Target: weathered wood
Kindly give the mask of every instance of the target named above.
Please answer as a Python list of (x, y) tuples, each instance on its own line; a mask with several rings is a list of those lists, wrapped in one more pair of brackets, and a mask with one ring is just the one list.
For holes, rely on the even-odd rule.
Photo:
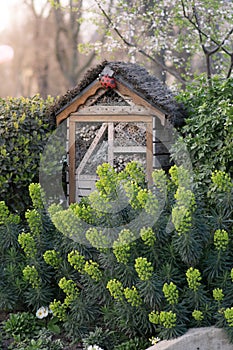
[(108, 161), (111, 166), (113, 166), (114, 154), (114, 123), (108, 123)]
[(103, 89), (98, 89), (95, 95), (89, 96), (85, 102), (85, 103), (79, 106), (77, 110), (77, 111), (85, 109), (89, 106), (90, 106), (96, 102), (100, 97), (106, 93), (106, 89), (102, 88)]
[(89, 195), (91, 195), (89, 194), (93, 191), (90, 189), (77, 188), (77, 195), (75, 196), (80, 197), (85, 197)]
[(95, 138), (94, 139), (91, 144), (84, 156), (78, 167), (76, 171), (77, 174), (81, 174), (82, 171), (87, 162), (95, 149), (97, 145), (101, 140), (104, 135), (105, 132), (107, 128), (107, 124), (105, 123), (104, 123), (103, 124), (99, 130), (98, 131)]
[(95, 186), (95, 184), (98, 179), (97, 175), (88, 175), (84, 174), (86, 175), (76, 175), (76, 201), (79, 201), (82, 197), (87, 196), (96, 189)]
[(98, 177), (97, 175), (91, 175), (87, 174), (81, 175), (82, 174), (77, 175), (76, 173), (76, 181), (95, 181), (99, 178)]
[(148, 110), (145, 108), (141, 106), (134, 106), (136, 105), (128, 106), (118, 106), (108, 105), (110, 106), (103, 105), (105, 106), (99, 105), (93, 105), (95, 106), (85, 107), (74, 113), (76, 115), (84, 115), (82, 114), (89, 115), (108, 115), (115, 114), (119, 115), (123, 114), (124, 115), (128, 114), (132, 115), (135, 114), (144, 115), (148, 115)]
[(95, 180), (91, 179), (87, 180), (86, 178), (86, 180), (82, 180), (78, 179), (76, 181), (76, 187), (79, 188), (85, 189), (89, 189), (93, 187), (92, 185), (92, 181), (93, 183), (95, 182), (97, 178)]
[(75, 192), (76, 194), (75, 187), (75, 122), (70, 121), (69, 126), (69, 202), (70, 204), (75, 202)]
[(113, 114), (97, 115), (78, 114), (74, 113), (76, 114), (71, 114), (70, 119), (71, 121), (78, 122), (118, 122), (116, 123), (123, 122), (151, 122), (152, 118), (151, 116), (145, 115), (144, 114), (140, 115), (135, 114), (133, 115), (117, 115)]
[(146, 134), (146, 149), (147, 147), (146, 154), (146, 169), (147, 177), (149, 185), (151, 185), (153, 181), (152, 180), (153, 162), (153, 124), (152, 119), (150, 123), (147, 123)]
[(133, 102), (137, 105), (139, 105), (143, 106), (151, 111), (151, 114), (157, 116), (161, 121), (162, 125), (165, 125), (166, 121), (165, 118), (165, 114), (163, 113), (158, 109), (154, 107), (148, 102), (138, 95), (131, 90), (123, 84), (118, 81), (117, 84), (117, 89), (121, 94), (125, 96), (126, 95), (132, 98)]
[(147, 147), (143, 146), (116, 146), (114, 147), (113, 148), (113, 152), (116, 153), (145, 153), (146, 155)]
[(95, 95), (100, 87), (102, 90), (102, 86), (100, 82), (98, 81), (96, 81), (91, 84), (78, 95), (73, 101), (56, 116), (56, 121), (58, 126), (63, 120), (64, 120), (69, 117), (70, 114), (77, 111), (77, 110), (81, 105), (85, 104), (85, 102), (90, 96)]

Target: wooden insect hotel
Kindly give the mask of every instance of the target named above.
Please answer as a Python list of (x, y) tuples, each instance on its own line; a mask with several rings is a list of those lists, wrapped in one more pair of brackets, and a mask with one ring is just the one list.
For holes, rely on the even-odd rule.
[(150, 184), (152, 169), (159, 168), (168, 169), (170, 165), (169, 149), (172, 143), (173, 129), (184, 122), (185, 113), (181, 105), (175, 101), (173, 93), (159, 80), (150, 74), (142, 67), (136, 64), (121, 62), (104, 62), (89, 71), (79, 85), (62, 96), (54, 107), (57, 126), (67, 120), (68, 188), (69, 203), (77, 202), (84, 196), (88, 195), (95, 187), (95, 183), (97, 179), (96, 170), (97, 166), (105, 162), (109, 163), (118, 171), (122, 170), (127, 162), (136, 160), (142, 163), (146, 172), (148, 181)]

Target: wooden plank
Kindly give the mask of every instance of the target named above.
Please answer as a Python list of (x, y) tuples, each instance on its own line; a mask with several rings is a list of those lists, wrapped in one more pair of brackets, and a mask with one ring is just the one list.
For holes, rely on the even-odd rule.
[(78, 196), (82, 197), (87, 196), (92, 192), (94, 191), (91, 189), (84, 189), (78, 188), (77, 192), (77, 196)]
[(85, 174), (84, 175), (78, 174), (80, 175), (76, 175), (76, 181), (80, 180), (83, 181), (87, 180), (88, 181), (96, 181), (98, 179), (97, 175), (93, 175)]
[(91, 96), (95, 95), (100, 87), (102, 90), (102, 86), (100, 82), (96, 80), (80, 93), (71, 103), (66, 106), (64, 106), (64, 108), (56, 117), (56, 122), (58, 126), (63, 120), (64, 120), (72, 113), (77, 111), (77, 110), (81, 105), (85, 104), (86, 100)]
[(140, 105), (150, 109), (152, 115), (155, 114), (161, 121), (162, 125), (165, 125), (166, 122), (165, 113), (164, 113), (157, 108), (152, 106), (149, 102), (146, 101), (141, 97), (135, 93), (127, 87), (122, 83), (118, 81), (117, 82), (117, 90), (124, 96), (126, 95), (132, 98), (133, 102), (137, 105)]
[(152, 118), (153, 117), (144, 114), (140, 115), (135, 115), (137, 114), (131, 115), (114, 115), (110, 114), (106, 115), (94, 115), (96, 114), (91, 115), (75, 113), (76, 114), (71, 114), (70, 119), (71, 121), (80, 122), (130, 122), (151, 122)]
[(105, 132), (107, 128), (107, 124), (105, 123), (103, 123), (101, 127), (98, 131), (95, 137), (90, 146), (85, 154), (76, 171), (76, 172), (78, 175), (81, 174), (82, 171), (88, 160), (92, 154), (95, 149), (97, 145), (101, 140), (101, 139), (104, 135), (104, 131)]
[[(84, 110), (83, 109), (90, 106), (95, 103), (98, 99), (99, 98), (106, 93), (106, 89), (104, 88), (97, 90), (96, 94), (87, 98), (87, 101), (86, 99), (85, 104), (80, 106), (79, 109), (80, 109)], [(96, 108), (96, 105), (95, 106)]]
[(114, 154), (113, 155), (114, 150), (113, 152), (114, 140), (114, 123), (108, 123), (108, 163), (112, 166), (113, 166)]
[(148, 182), (149, 185), (152, 185), (153, 181), (152, 179), (153, 163), (153, 124), (152, 119), (150, 123), (147, 123), (146, 134), (146, 146), (147, 150), (146, 155), (146, 170)]
[(77, 180), (76, 185), (77, 185), (76, 187), (84, 189), (89, 189), (94, 187), (90, 184), (95, 181), (91, 180)]
[(76, 194), (75, 187), (75, 142), (75, 123), (71, 121), (70, 120), (69, 131), (69, 202), (70, 204), (75, 202), (75, 192)]
[(113, 148), (113, 152), (116, 153), (146, 153), (147, 151), (147, 147), (143, 146), (117, 146)]
[(123, 106), (107, 105), (109, 106), (103, 105), (105, 106), (99, 105), (93, 105), (95, 106), (85, 107), (85, 105), (82, 109), (78, 109), (80, 110), (74, 113), (80, 115), (84, 114), (89, 115), (94, 115), (99, 114), (107, 115), (116, 114), (124, 115), (131, 114), (129, 115), (135, 114), (144, 115), (148, 115), (148, 110), (141, 106), (134, 106), (136, 105), (130, 106)]

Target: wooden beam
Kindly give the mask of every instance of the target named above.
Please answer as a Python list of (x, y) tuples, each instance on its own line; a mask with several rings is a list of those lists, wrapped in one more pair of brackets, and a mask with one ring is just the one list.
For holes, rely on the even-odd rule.
[(93, 106), (85, 106), (81, 109), (74, 113), (76, 115), (112, 115), (110, 114), (119, 115), (134, 115), (132, 114), (141, 115), (149, 115), (148, 110), (142, 106), (138, 106), (134, 105), (130, 106), (125, 106), (107, 105), (109, 106), (103, 105), (105, 106), (99, 105), (95, 105)]
[(122, 83), (121, 84), (118, 80), (117, 82), (117, 89), (121, 95), (122, 94), (124, 96), (126, 95), (131, 97), (133, 101), (136, 105), (140, 105), (150, 109), (153, 116), (153, 114), (156, 115), (161, 121), (162, 125), (165, 125), (166, 121), (165, 114), (161, 111), (155, 107), (154, 107), (148, 102), (138, 95), (131, 90)]
[(110, 122), (112, 123), (108, 123), (108, 163), (112, 166), (113, 166), (114, 154), (114, 123)]
[(70, 204), (75, 202), (76, 198), (75, 197), (76, 190), (75, 189), (75, 157), (75, 122), (70, 121), (69, 126), (69, 202)]
[(144, 115), (146, 114), (139, 115), (133, 114), (135, 115), (112, 115), (111, 113), (103, 115), (97, 115), (93, 114), (91, 115), (75, 113), (70, 116), (70, 120), (72, 121), (79, 122), (114, 122), (118, 123), (119, 122), (149, 122), (152, 120), (152, 116)]
[(146, 134), (146, 149), (147, 147), (146, 156), (146, 170), (148, 182), (149, 185), (152, 185), (153, 181), (152, 179), (153, 163), (153, 124), (152, 119), (150, 123), (147, 123)]
[(105, 132), (107, 128), (107, 124), (105, 123), (103, 123), (101, 127), (98, 131), (95, 137), (90, 146), (85, 154), (78, 167), (76, 172), (78, 176), (82, 171), (88, 160), (95, 149), (97, 145), (101, 140), (101, 139), (104, 135), (104, 131)]
[(56, 117), (56, 122), (58, 126), (63, 120), (64, 120), (69, 117), (70, 114), (76, 112), (79, 107), (80, 106), (84, 104), (89, 97), (95, 95), (100, 87), (102, 90), (102, 86), (100, 82), (99, 81), (95, 81), (91, 84), (78, 95), (76, 97), (72, 102), (68, 103), (67, 108), (65, 105), (64, 108)]
[(113, 150), (114, 153), (146, 153), (147, 149), (147, 147), (141, 146), (116, 146), (118, 147), (114, 147)]

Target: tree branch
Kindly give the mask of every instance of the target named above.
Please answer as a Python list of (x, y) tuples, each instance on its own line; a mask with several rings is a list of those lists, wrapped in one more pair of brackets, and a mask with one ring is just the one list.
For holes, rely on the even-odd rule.
[(223, 45), (225, 44), (225, 42), (230, 36), (233, 32), (233, 27), (231, 28), (224, 38), (221, 43), (217, 42), (217, 40), (216, 40), (204, 32), (190, 17), (186, 12), (185, 7), (184, 1), (182, 0), (181, 1), (181, 2), (183, 10), (183, 14), (186, 19), (197, 29), (198, 33), (210, 40), (216, 45), (217, 45), (218, 48), (213, 49), (211, 52), (211, 54), (213, 50), (213, 54), (214, 53), (221, 49), (227, 54), (231, 56), (232, 54), (231, 52), (226, 49)]
[(139, 53), (141, 54), (158, 65), (164, 70), (171, 74), (172, 75), (179, 81), (183, 84), (186, 84), (186, 81), (180, 77), (180, 75), (174, 70), (169, 67), (168, 67), (158, 59), (156, 57), (152, 56), (149, 54), (144, 50), (140, 48), (135, 44), (133, 44), (127, 40), (125, 38), (118, 29), (113, 23), (111, 18), (110, 17), (103, 8), (98, 0), (95, 0), (95, 2), (104, 16), (107, 20), (109, 24), (113, 29), (117, 35), (123, 42), (126, 46), (133, 48)]

